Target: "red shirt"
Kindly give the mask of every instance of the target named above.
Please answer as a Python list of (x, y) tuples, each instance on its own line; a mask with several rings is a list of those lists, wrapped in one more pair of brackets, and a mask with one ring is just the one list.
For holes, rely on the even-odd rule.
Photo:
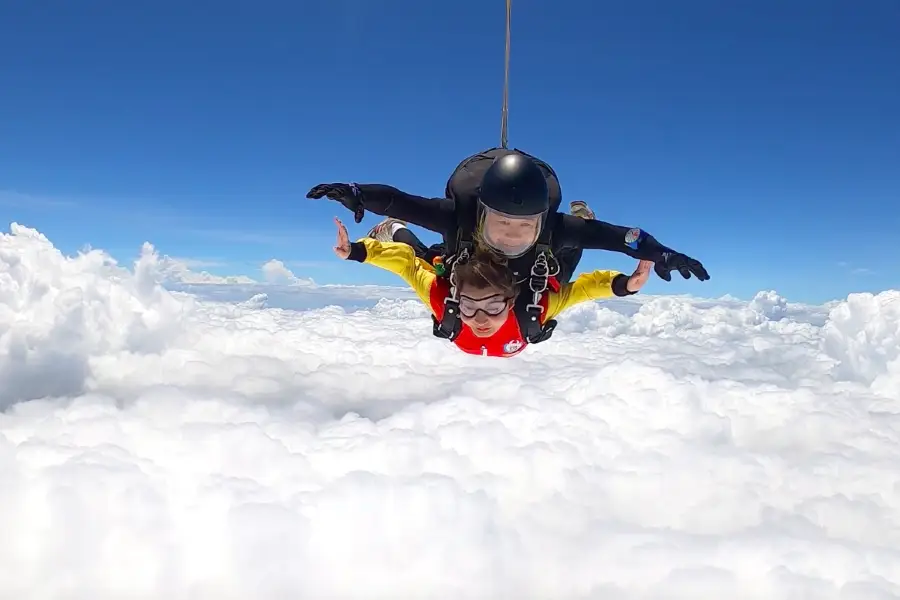
[[(463, 323), (460, 333), (454, 341), (457, 346), (466, 353), (485, 356), (502, 357), (509, 357), (514, 356), (521, 352), (527, 344), (520, 330), (514, 310), (510, 310), (505, 322), (496, 333), (489, 337), (477, 337), (469, 326)], [(442, 319), (445, 305), (444, 300), (450, 296), (449, 283), (445, 278), (437, 277), (430, 291), (430, 299), (431, 307), (437, 319)], [(544, 310), (540, 321), (546, 313), (548, 293), (543, 293), (540, 303)]]

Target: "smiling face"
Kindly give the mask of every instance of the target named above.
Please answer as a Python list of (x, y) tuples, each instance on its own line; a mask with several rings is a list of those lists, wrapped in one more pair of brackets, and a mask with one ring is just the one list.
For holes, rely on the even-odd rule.
[(486, 244), (505, 256), (512, 258), (520, 256), (529, 250), (536, 242), (540, 234), (544, 214), (529, 216), (514, 216), (499, 212), (482, 205), (481, 220), (481, 236)]
[(489, 337), (495, 334), (507, 320), (517, 294), (517, 288), (514, 275), (507, 266), (490, 254), (482, 251), (477, 253), (465, 263), (454, 267), (454, 274), (456, 278), (459, 295), (460, 317), (464, 325), (468, 326), (477, 337)]

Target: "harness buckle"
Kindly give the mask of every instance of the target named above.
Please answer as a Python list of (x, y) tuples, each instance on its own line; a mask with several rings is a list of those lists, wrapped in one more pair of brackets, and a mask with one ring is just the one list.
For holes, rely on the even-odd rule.
[(526, 310), (530, 313), (537, 312), (538, 315), (544, 313), (544, 307), (537, 303), (530, 303), (525, 306)]

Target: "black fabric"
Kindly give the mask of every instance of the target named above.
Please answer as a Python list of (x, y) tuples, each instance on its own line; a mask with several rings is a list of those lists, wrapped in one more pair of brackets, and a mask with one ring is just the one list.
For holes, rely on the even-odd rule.
[(403, 227), (393, 233), (392, 237), (393, 241), (409, 245), (414, 249), (416, 256), (424, 260), (429, 263), (433, 263), (434, 258), (442, 256), (445, 246), (441, 243), (435, 244), (431, 246), (426, 246), (409, 228)]
[(441, 257), (445, 256), (446, 252), (446, 245), (442, 243), (437, 243), (428, 247), (423, 258), (428, 262), (433, 264), (433, 260), (437, 257)]
[(365, 208), (362, 203), (361, 192), (355, 184), (339, 183), (333, 183), (329, 184), (319, 184), (310, 189), (306, 196), (312, 199), (318, 199), (323, 197), (327, 197), (332, 200), (338, 201), (354, 214), (354, 219), (356, 223), (360, 223), (364, 219)]
[(579, 248), (564, 248), (554, 254), (560, 269), (556, 279), (561, 283), (566, 283), (570, 282), (583, 255), (583, 249)]
[(457, 225), (457, 208), (454, 200), (447, 198), (429, 198), (412, 195), (391, 186), (382, 184), (358, 184), (364, 209), (377, 215), (395, 218), (440, 234), (446, 239), (448, 235), (455, 236)]
[(623, 274), (619, 274), (612, 280), (612, 290), (614, 294), (619, 297), (630, 296), (639, 292), (632, 292), (627, 289), (627, 284), (629, 280), (629, 276)]
[(445, 197), (474, 211), (478, 198), (478, 193), (482, 179), (496, 158), (510, 154), (518, 153), (528, 157), (534, 161), (545, 175), (550, 199), (550, 213), (558, 211), (562, 201), (561, 187), (555, 171), (545, 162), (529, 154), (517, 149), (513, 150), (498, 148), (491, 148), (468, 157), (459, 163), (452, 173), (445, 187)]
[(532, 158), (520, 153), (509, 153), (494, 160), (484, 174), (477, 192), (481, 204), (495, 211), (515, 216), (533, 216), (542, 215), (550, 209), (548, 185), (546, 175)]
[[(455, 244), (459, 222), (463, 221), (473, 229), (476, 222), (477, 189), (472, 194), (449, 198), (431, 199), (408, 194), (388, 185), (378, 184), (359, 184), (362, 205), (369, 211), (382, 216), (393, 217), (441, 234), (448, 246)], [(589, 220), (552, 211), (548, 216), (545, 226), (552, 229), (552, 249), (555, 254), (561, 254), (564, 250), (589, 249), (605, 250), (622, 253), (637, 259), (651, 260), (655, 262), (664, 260), (662, 254), (671, 251), (644, 231), (640, 244), (630, 245), (625, 240), (632, 228), (620, 226), (597, 220)], [(530, 253), (511, 262), (528, 266), (533, 262), (534, 254)]]
[[(477, 197), (481, 174), (486, 171), (497, 154), (514, 152), (510, 150), (492, 149), (466, 158), (460, 163), (447, 183), (444, 198), (428, 198), (412, 195), (385, 184), (321, 184), (311, 189), (306, 197), (319, 198), (326, 196), (340, 202), (355, 212), (361, 207), (377, 215), (396, 218), (441, 234), (449, 254), (455, 251), (461, 224), (468, 231), (474, 231), (477, 218)], [(573, 256), (574, 260), (564, 259), (569, 266), (565, 269), (564, 280), (570, 279), (583, 249), (595, 249), (621, 253), (636, 259), (653, 261), (658, 276), (668, 281), (673, 270), (685, 277), (692, 275), (701, 280), (710, 279), (707, 271), (699, 261), (666, 247), (645, 231), (597, 220), (588, 220), (558, 212), (562, 199), (558, 179), (550, 166), (531, 156), (547, 175), (552, 207), (545, 222), (545, 229), (552, 233), (550, 244), (552, 252), (558, 257)], [(520, 277), (527, 276), (537, 253), (533, 250), (510, 261), (510, 267)], [(638, 234), (637, 240), (632, 240), (635, 230)]]
[[(458, 243), (472, 242), (472, 237), (477, 225), (479, 188), (484, 175), (497, 158), (512, 154), (521, 154), (531, 159), (545, 176), (550, 197), (550, 210), (544, 224), (541, 240), (549, 240), (553, 223), (562, 200), (560, 185), (556, 174), (548, 164), (520, 150), (511, 150), (499, 148), (492, 148), (466, 158), (457, 167), (448, 180), (444, 194), (454, 202), (456, 213), (456, 229), (444, 235), (447, 254), (454, 254), (459, 250)], [(509, 267), (519, 279), (527, 277), (537, 255), (537, 247), (533, 247), (522, 256), (508, 260)]]
[(413, 248), (417, 257), (424, 258), (428, 250), (428, 248), (411, 230), (405, 227), (400, 227), (392, 234), (392, 241), (400, 243), (405, 243)]
[(536, 344), (550, 339), (557, 325), (556, 319), (550, 319), (541, 324), (541, 310), (536, 307), (531, 307), (527, 306), (533, 301), (533, 294), (528, 290), (522, 290), (517, 296), (513, 310), (521, 333), (524, 339), (530, 344)]
[(351, 260), (362, 263), (366, 261), (367, 255), (367, 251), (365, 245), (361, 242), (356, 242), (350, 243), (350, 253), (346, 260)]

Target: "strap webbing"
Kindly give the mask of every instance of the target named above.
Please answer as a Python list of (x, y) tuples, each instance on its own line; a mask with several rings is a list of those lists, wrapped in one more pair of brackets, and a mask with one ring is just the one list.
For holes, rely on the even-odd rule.
[(504, 150), (508, 148), (508, 107), (509, 73), (510, 49), (510, 43), (511, 31), (510, 27), (511, 15), (511, 0), (506, 0), (506, 39), (504, 69), (504, 81), (501, 120), (501, 146)]

